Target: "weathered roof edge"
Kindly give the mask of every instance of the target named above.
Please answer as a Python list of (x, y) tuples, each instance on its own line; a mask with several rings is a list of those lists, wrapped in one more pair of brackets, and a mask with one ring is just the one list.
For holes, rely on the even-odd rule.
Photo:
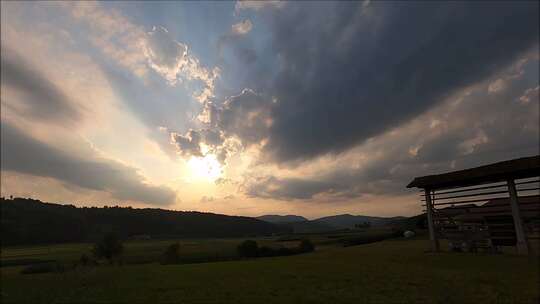
[(440, 174), (417, 177), (407, 185), (407, 189), (415, 187), (419, 188), (440, 189), (445, 188), (470, 186), (478, 184), (503, 181), (509, 178), (525, 178), (529, 177), (540, 176), (540, 155), (526, 157), (503, 161), (477, 167)]

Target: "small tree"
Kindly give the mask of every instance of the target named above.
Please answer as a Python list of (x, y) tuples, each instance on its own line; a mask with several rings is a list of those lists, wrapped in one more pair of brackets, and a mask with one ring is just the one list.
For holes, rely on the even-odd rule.
[(310, 252), (314, 251), (315, 247), (313, 243), (308, 239), (303, 239), (300, 244), (299, 247), (299, 251), (303, 253), (306, 252)]
[(257, 257), (258, 253), (258, 245), (256, 241), (251, 240), (247, 240), (243, 242), (236, 248), (240, 257)]
[(102, 259), (103, 258), (108, 260), (111, 265), (115, 258), (120, 257), (123, 251), (123, 246), (121, 242), (118, 238), (114, 233), (108, 233), (98, 242), (94, 245), (93, 252), (94, 256), (98, 259)]
[(177, 242), (168, 246), (164, 253), (162, 257), (162, 264), (175, 264), (180, 262), (180, 244)]

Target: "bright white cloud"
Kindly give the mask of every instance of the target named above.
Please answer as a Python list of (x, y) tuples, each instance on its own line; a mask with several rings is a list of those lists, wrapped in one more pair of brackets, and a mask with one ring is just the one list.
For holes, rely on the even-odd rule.
[(248, 33), (252, 30), (252, 22), (248, 19), (247, 19), (232, 25), (231, 28), (233, 34), (242, 35), (244, 35)]
[(193, 92), (193, 97), (198, 101), (203, 102), (214, 96), (214, 82), (219, 76), (220, 71), (217, 67), (210, 69), (203, 66), (195, 55), (191, 54), (186, 44), (176, 41), (164, 27), (155, 27), (147, 33), (144, 28), (133, 23), (117, 11), (112, 9), (106, 9), (96, 2), (71, 2), (62, 4), (71, 14), (74, 18), (88, 25), (91, 30), (89, 34), (89, 40), (103, 53), (131, 71), (136, 75), (144, 78), (150, 68), (167, 80), (172, 85), (185, 81), (201, 81), (204, 87), (198, 91)]

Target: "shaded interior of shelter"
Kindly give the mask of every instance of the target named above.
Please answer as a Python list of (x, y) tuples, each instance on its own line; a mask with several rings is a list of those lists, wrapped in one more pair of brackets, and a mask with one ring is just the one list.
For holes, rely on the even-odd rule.
[[(441, 238), (448, 240), (448, 249), (455, 251), (475, 251), (500, 252), (509, 246), (516, 248), (519, 253), (539, 253), (540, 223), (540, 156), (528, 157), (505, 161), (469, 169), (415, 178), (408, 186), (421, 188), (421, 201), (428, 216), (428, 222), (433, 251), (441, 250), (438, 242)], [(513, 197), (516, 203), (513, 208)]]

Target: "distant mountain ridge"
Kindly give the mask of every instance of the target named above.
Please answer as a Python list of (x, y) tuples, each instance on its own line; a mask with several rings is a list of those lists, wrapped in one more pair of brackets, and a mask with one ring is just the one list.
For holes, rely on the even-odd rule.
[(263, 215), (255, 218), (261, 220), (268, 222), (276, 224), (290, 223), (307, 221), (309, 220), (304, 217), (295, 215)]
[(359, 215), (343, 214), (341, 215), (337, 215), (324, 217), (313, 220), (315, 222), (323, 223), (330, 226), (340, 229), (353, 228), (357, 225), (368, 223), (372, 226), (382, 226), (397, 220), (406, 218), (401, 216), (393, 217), (380, 217)]
[(310, 233), (321, 232), (333, 230), (335, 229), (323, 223), (317, 223), (309, 220), (304, 217), (295, 215), (264, 215), (255, 218), (260, 220), (284, 227), (284, 229), (288, 229), (295, 233)]
[(257, 219), (284, 226), (293, 229), (293, 231), (297, 233), (314, 232), (320, 232), (343, 229), (350, 229), (355, 228), (356, 225), (361, 225), (368, 223), (372, 226), (382, 226), (400, 221), (407, 218), (402, 216), (392, 217), (381, 217), (358, 215), (343, 214), (337, 215), (323, 217), (312, 220), (309, 220), (301, 216), (295, 215), (265, 215), (257, 217)]

